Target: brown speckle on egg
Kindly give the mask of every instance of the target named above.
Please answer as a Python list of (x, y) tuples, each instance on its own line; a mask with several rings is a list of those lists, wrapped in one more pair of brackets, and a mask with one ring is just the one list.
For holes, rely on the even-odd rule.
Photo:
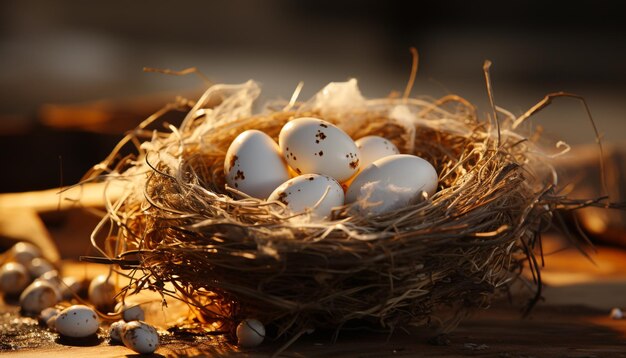
[(229, 171), (233, 169), (235, 166), (238, 159), (239, 159), (237, 155), (233, 155), (231, 158), (229, 165), (230, 165)]
[(316, 138), (316, 143), (320, 143), (319, 142), (326, 139), (327, 137), (323, 131), (318, 130), (315, 136), (317, 139)]
[(302, 174), (301, 170), (299, 168), (295, 168), (295, 170), (298, 174)]
[(356, 160), (349, 163), (350, 168), (355, 169), (358, 167), (359, 163), (359, 159)]
[(313, 181), (314, 179), (314, 177), (312, 176), (308, 178), (309, 181)]
[(234, 179), (235, 180), (245, 180), (245, 176), (243, 171), (239, 170), (237, 170), (236, 175)]
[(328, 128), (328, 125), (327, 125), (322, 122), (321, 124), (320, 122), (320, 126), (324, 128)]
[(288, 195), (284, 192), (281, 192), (278, 196), (277, 200), (282, 203), (286, 205), (288, 205), (288, 201), (286, 200), (287, 196)]

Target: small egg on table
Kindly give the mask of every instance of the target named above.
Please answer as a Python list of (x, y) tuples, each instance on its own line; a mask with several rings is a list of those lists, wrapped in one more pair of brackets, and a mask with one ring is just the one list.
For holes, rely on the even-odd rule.
[(108, 275), (99, 275), (91, 280), (88, 290), (88, 295), (89, 299), (94, 306), (102, 308), (105, 308), (113, 306), (115, 299), (116, 292), (115, 287), (111, 281)]
[(109, 335), (112, 341), (115, 342), (122, 342), (122, 335), (123, 329), (126, 325), (126, 321), (122, 320), (120, 320), (111, 324), (110, 328), (109, 329)]
[(98, 330), (100, 322), (95, 311), (90, 307), (83, 305), (73, 305), (62, 310), (56, 317), (55, 325), (58, 333), (66, 337), (79, 338), (88, 337), (94, 335)]
[(143, 309), (138, 305), (127, 305), (120, 301), (115, 308), (115, 312), (122, 313), (123, 320), (127, 322), (134, 321), (142, 321), (146, 318)]
[(143, 321), (133, 321), (125, 324), (122, 330), (122, 340), (125, 346), (138, 353), (145, 354), (154, 352), (159, 347), (159, 337), (155, 328)]
[(13, 261), (18, 262), (27, 267), (34, 258), (41, 257), (42, 254), (38, 247), (32, 244), (25, 242), (18, 242), (13, 246), (9, 252), (9, 256)]
[(21, 264), (17, 262), (8, 262), (0, 267), (0, 291), (12, 295), (20, 294), (30, 283), (30, 277), (26, 268)]
[(33, 278), (37, 278), (51, 271), (56, 271), (55, 266), (46, 259), (39, 257), (35, 257), (37, 258), (32, 259), (30, 263), (27, 266), (30, 273)]
[(20, 296), (20, 305), (24, 313), (28, 315), (38, 315), (44, 309), (53, 306), (58, 303), (60, 295), (56, 287), (45, 281), (35, 281), (23, 290)]

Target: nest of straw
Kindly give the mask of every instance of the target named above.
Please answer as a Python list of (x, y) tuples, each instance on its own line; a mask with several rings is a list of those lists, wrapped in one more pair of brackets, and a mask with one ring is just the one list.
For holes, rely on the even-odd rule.
[[(260, 114), (253, 114), (251, 104), (259, 93), (255, 82), (235, 86), (212, 86), (197, 102), (179, 101), (153, 116), (124, 140), (138, 147), (139, 154), (115, 160), (113, 155), (100, 165), (95, 177), (107, 170), (106, 180), (124, 183), (123, 197), (109, 203), (107, 216), (93, 234), (107, 237), (100, 251), (113, 262), (135, 269), (127, 292), (148, 288), (187, 301), (195, 310), (198, 320), (230, 331), (242, 319), (254, 317), (271, 327), (274, 336), (293, 335), (311, 328), (341, 328), (356, 321), (390, 329), (433, 324), (443, 329), (453, 327), (466, 313), (489, 304), (494, 297), (507, 290), (526, 264), (537, 271), (533, 249), (555, 206), (554, 179), (533, 142), (511, 128), (515, 118), (500, 112), (500, 123), (477, 118), (475, 108), (463, 99), (452, 95), (437, 101), (411, 98), (362, 99), (345, 103), (325, 102), (322, 93), (309, 102), (272, 103)], [(392, 141), (404, 153), (416, 154), (433, 164), (439, 175), (439, 191), (429, 199), (379, 216), (351, 216), (347, 207), (335, 211), (331, 219), (323, 221), (294, 220), (278, 204), (252, 198), (239, 199), (224, 185), (224, 156), (232, 140), (245, 129), (258, 129), (276, 139), (283, 124), (299, 116), (314, 116), (339, 125), (354, 139), (369, 135), (380, 135)], [(161, 131), (146, 131), (148, 123), (171, 109), (186, 112), (182, 125)]]

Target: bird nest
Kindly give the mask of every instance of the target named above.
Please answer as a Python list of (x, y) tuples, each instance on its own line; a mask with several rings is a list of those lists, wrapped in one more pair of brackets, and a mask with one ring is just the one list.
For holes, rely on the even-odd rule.
[[(183, 300), (193, 307), (197, 320), (229, 332), (244, 318), (255, 318), (269, 326), (272, 337), (291, 336), (312, 328), (340, 329), (355, 322), (391, 329), (412, 326), (435, 325), (443, 329), (453, 327), (468, 311), (487, 306), (496, 295), (506, 292), (525, 267), (536, 273), (538, 268), (533, 249), (561, 199), (554, 194), (555, 176), (535, 142), (514, 128), (522, 121), (499, 109), (485, 121), (477, 118), (475, 108), (461, 97), (449, 96), (436, 100), (395, 96), (370, 100), (361, 96), (355, 80), (330, 84), (307, 102), (278, 101), (253, 114), (253, 104), (261, 91), (253, 80), (240, 85), (212, 85), (196, 102), (180, 100), (161, 110), (128, 135), (111, 156), (93, 170), (90, 176), (124, 184), (123, 196), (108, 203), (106, 216), (91, 238), (108, 261), (134, 270), (126, 293), (148, 288)], [(349, 205), (336, 209), (328, 220), (314, 220), (305, 213), (293, 216), (279, 203), (246, 197), (224, 184), (224, 157), (235, 136), (248, 129), (259, 129), (275, 139), (285, 122), (308, 115), (334, 123), (354, 139), (369, 135), (381, 135), (394, 143), (402, 153), (417, 155), (431, 162), (438, 172), (438, 192), (425, 200), (384, 214), (366, 216), (354, 214)], [(180, 126), (166, 125), (166, 130), (147, 130), (149, 123), (171, 110), (185, 112)], [(121, 158), (117, 153), (124, 143), (134, 143), (139, 153)], [(104, 244), (96, 242), (104, 235)]]

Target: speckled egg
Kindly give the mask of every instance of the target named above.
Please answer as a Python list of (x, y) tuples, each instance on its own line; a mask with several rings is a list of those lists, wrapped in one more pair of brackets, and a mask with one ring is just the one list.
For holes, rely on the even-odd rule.
[(358, 171), (360, 163), (360, 156), (359, 151), (355, 143), (343, 130), (328, 122), (313, 117), (301, 117), (293, 120), (284, 125), (279, 135), (279, 146), (289, 165), (299, 174), (307, 174), (312, 173), (330, 176), (340, 182), (345, 181)]
[(236, 329), (236, 334), (238, 342), (237, 344), (242, 347), (254, 347), (259, 345), (263, 342), (266, 333), (264, 325), (259, 321), (255, 319), (247, 319), (241, 322), (240, 322)]
[(30, 315), (38, 315), (43, 309), (54, 306), (59, 300), (60, 294), (56, 288), (46, 281), (35, 281), (23, 290), (20, 296), (20, 305), (24, 313)]
[(17, 262), (10, 262), (0, 266), (0, 291), (9, 294), (19, 294), (30, 284), (30, 276), (25, 266)]
[(429, 197), (435, 193), (438, 183), (438, 177), (435, 169), (429, 162), (419, 157), (411, 155), (399, 154), (378, 159), (362, 170), (352, 182), (346, 194), (346, 203), (355, 203), (353, 208), (362, 214), (382, 214), (402, 207), (421, 200), (425, 192)]
[(88, 296), (91, 303), (97, 307), (106, 308), (114, 305), (116, 292), (115, 287), (108, 276), (109, 275), (99, 275), (92, 279), (89, 286), (88, 291)]
[(124, 321), (128, 322), (133, 321), (142, 321), (146, 318), (143, 309), (138, 305), (129, 305), (119, 302), (115, 308), (115, 312), (121, 313)]
[(281, 154), (278, 146), (273, 139), (266, 134), (258, 130), (247, 130), (238, 135), (229, 147), (225, 157), (224, 168), (226, 182), (230, 186), (252, 197), (263, 199), (267, 198), (276, 187), (290, 178), (286, 163)]
[(122, 335), (123, 329), (127, 323), (123, 320), (119, 320), (111, 324), (109, 330), (109, 335), (112, 341), (115, 342), (122, 342)]
[(122, 331), (122, 340), (125, 346), (133, 350), (138, 353), (145, 354), (152, 353), (158, 348), (159, 342), (159, 337), (155, 328), (148, 324), (142, 321), (133, 321), (125, 324), (125, 325)]
[(325, 175), (311, 174), (306, 174), (294, 178), (287, 181), (274, 190), (268, 199), (271, 201), (278, 201), (286, 205), (294, 214), (301, 213), (310, 208), (312, 217), (320, 219), (330, 216), (333, 208), (344, 205), (344, 193), (339, 183), (334, 179)]
[(98, 330), (100, 322), (95, 311), (90, 307), (83, 305), (73, 305), (62, 310), (57, 316), (55, 325), (59, 334), (68, 337), (78, 338), (87, 337), (95, 334)]
[(384, 157), (392, 155), (399, 154), (399, 150), (392, 142), (385, 138), (380, 136), (372, 136), (363, 137), (355, 141), (355, 143), (360, 152), (360, 162), (361, 168), (364, 168), (375, 161)]

